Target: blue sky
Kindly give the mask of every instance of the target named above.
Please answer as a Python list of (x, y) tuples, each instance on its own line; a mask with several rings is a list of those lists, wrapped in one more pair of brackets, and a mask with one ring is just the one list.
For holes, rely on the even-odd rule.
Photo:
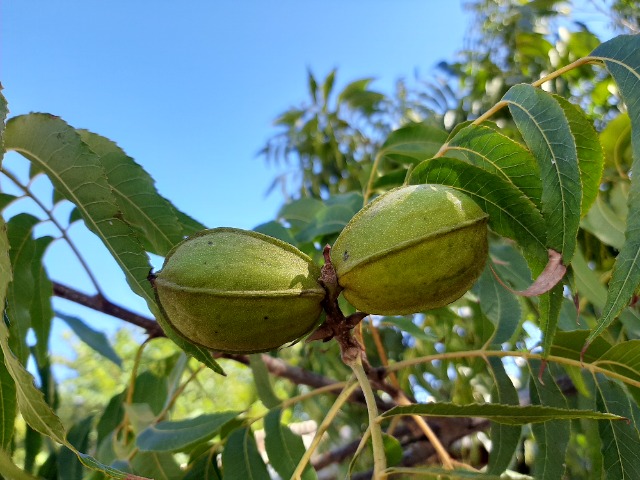
[[(458, 1), (321, 1), (280, 0), (272, 2), (193, 1), (182, 4), (165, 1), (66, 1), (5, 0), (0, 6), (0, 77), (12, 116), (37, 111), (56, 114), (75, 127), (85, 128), (114, 140), (153, 176), (161, 194), (209, 227), (230, 226), (249, 229), (272, 219), (284, 200), (277, 191), (266, 198), (265, 192), (279, 170), (268, 166), (256, 153), (275, 132), (271, 122), (281, 111), (306, 99), (307, 68), (322, 78), (333, 68), (338, 67), (338, 86), (362, 77), (376, 77), (375, 88), (390, 94), (398, 77), (411, 78), (417, 69), (425, 78), (440, 59), (451, 59), (462, 46), (468, 18)], [(146, 314), (144, 302), (129, 291), (121, 272), (95, 237), (78, 225), (69, 231), (111, 301)], [(46, 257), (46, 264), (51, 278), (92, 293), (86, 275), (63, 242), (55, 242)], [(54, 308), (81, 317), (95, 329), (112, 331), (123, 323), (55, 298)], [(4, 166), (20, 173), (26, 165), (14, 154), (7, 155)], [(53, 348), (61, 348), (58, 339), (63, 327), (57, 320)], [(47, 180), (39, 179), (35, 187), (46, 193)], [(69, 208), (55, 211), (61, 219), (68, 215)], [(30, 207), (16, 204), (15, 211)]]

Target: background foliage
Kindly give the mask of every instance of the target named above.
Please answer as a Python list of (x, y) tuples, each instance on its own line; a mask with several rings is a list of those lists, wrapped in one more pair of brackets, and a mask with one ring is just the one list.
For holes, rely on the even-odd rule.
[[(466, 48), (455, 61), (443, 62), (430, 79), (401, 83), (392, 97), (374, 91), (371, 79), (358, 79), (336, 92), (336, 70), (323, 79), (308, 74), (309, 99), (276, 118), (277, 132), (262, 150), (266, 160), (294, 164), (293, 174), (274, 181), (287, 195), (277, 218), (255, 229), (292, 243), (321, 262), (321, 246), (332, 243), (347, 221), (373, 196), (404, 183), (442, 183), (470, 194), (490, 216), (491, 250), (489, 266), (469, 293), (449, 307), (405, 317), (368, 317), (356, 333), (364, 343), (370, 364), (381, 369), (370, 372), (383, 436), (388, 476), (436, 478), (640, 478), (639, 433), (640, 366), (637, 355), (640, 317), (636, 304), (640, 275), (639, 185), (631, 170), (640, 157), (640, 36), (621, 35), (605, 43), (585, 25), (573, 22), (566, 4), (552, 0), (531, 2), (481, 0), (468, 5), (476, 13)], [(204, 228), (155, 190), (153, 179), (112, 141), (47, 114), (31, 114), (2, 121), (3, 150), (19, 152), (31, 163), (30, 180), (23, 183), (5, 163), (2, 178), (23, 192), (19, 196), (0, 191), (0, 210), (27, 201), (39, 208), (0, 218), (0, 304), (5, 305), (0, 330), (0, 472), (4, 478), (32, 479), (131, 478), (304, 478), (371, 477), (374, 462), (370, 449), (359, 442), (370, 423), (367, 406), (334, 342), (301, 344), (264, 355), (221, 355), (194, 347), (173, 333), (160, 314), (148, 281), (149, 254), (161, 256), (185, 236)], [(95, 234), (120, 265), (130, 288), (148, 303), (149, 318), (119, 308), (88, 274), (98, 293), (86, 296), (81, 285), (62, 285), (42, 265), (42, 257), (53, 240), (69, 242), (74, 261), (84, 262), (66, 233), (78, 221)], [(127, 328), (109, 340), (81, 319), (52, 309), (51, 296), (63, 297), (145, 329), (143, 343)], [(53, 316), (65, 321), (74, 332), (75, 359), (54, 359), (47, 348)], [(602, 5), (620, 35), (638, 32), (638, 12), (632, 1)], [(558, 253), (568, 271), (552, 290), (527, 291), (546, 266), (550, 249)], [(44, 175), (53, 184), (53, 199), (41, 199), (31, 186)], [(54, 363), (78, 373), (58, 383), (52, 373)], [(64, 222), (53, 211), (68, 202), (74, 207)], [(39, 235), (43, 222), (55, 225), (56, 235)], [(0, 113), (6, 119), (9, 111), (3, 98)]]

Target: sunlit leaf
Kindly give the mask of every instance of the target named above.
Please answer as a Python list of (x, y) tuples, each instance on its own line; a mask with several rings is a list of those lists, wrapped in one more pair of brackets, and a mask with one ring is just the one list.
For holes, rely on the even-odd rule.
[(0, 472), (8, 478), (14, 480), (39, 480), (39, 478), (32, 475), (19, 468), (12, 460), (10, 455), (6, 450), (0, 449)]
[(403, 446), (397, 438), (383, 432), (383, 444), (387, 461), (387, 465), (391, 466), (400, 464), (403, 458), (404, 453)]
[(132, 289), (146, 299), (151, 309), (155, 310), (153, 295), (146, 278), (150, 268), (148, 260), (133, 232), (121, 219), (121, 215), (105, 177), (105, 172), (99, 161), (99, 157), (84, 144), (75, 130), (59, 118), (44, 114), (30, 114), (12, 118), (7, 124), (6, 139), (6, 148), (20, 153), (32, 162), (39, 164), (56, 188), (60, 192), (78, 208), (88, 228), (99, 236), (123, 270)]
[(573, 138), (575, 142), (582, 189), (581, 216), (585, 215), (590, 209), (598, 194), (603, 171), (604, 159), (603, 149), (600, 143), (598, 135), (591, 122), (586, 116), (583, 111), (561, 96), (555, 95), (553, 96), (560, 105), (568, 121)]
[(439, 417), (482, 417), (506, 425), (521, 425), (556, 420), (589, 419), (598, 420), (622, 420), (626, 418), (615, 414), (587, 410), (569, 409), (536, 405), (522, 406), (492, 403), (484, 404), (456, 404), (440, 402), (436, 403), (420, 404), (394, 407), (381, 415), (386, 418), (399, 415), (421, 415)]
[(607, 124), (600, 134), (600, 142), (604, 151), (605, 161), (608, 166), (617, 168), (619, 171), (624, 172), (630, 167), (632, 161), (631, 138), (631, 124), (630, 119), (627, 113), (621, 113)]
[[(587, 340), (592, 341), (606, 329), (628, 303), (635, 290), (640, 283), (640, 179), (635, 174), (632, 178), (628, 203), (629, 207), (625, 237), (625, 242), (618, 255), (613, 270), (606, 302), (598, 325)], [(604, 61), (607, 69), (615, 80), (628, 112), (631, 124), (631, 137), (633, 156), (633, 171), (640, 172), (640, 37), (636, 35), (621, 35), (602, 44), (593, 51), (591, 56)]]
[(538, 166), (530, 151), (508, 137), (489, 127), (478, 125), (470, 125), (460, 131), (449, 141), (447, 151), (452, 150), (460, 153), (471, 163), (510, 182), (521, 191), (540, 209), (542, 186)]
[(502, 100), (507, 102), (512, 116), (527, 145), (538, 162), (542, 183), (542, 214), (546, 224), (548, 247), (561, 253), (565, 264), (570, 262), (575, 248), (581, 210), (582, 191), (576, 146), (568, 121), (561, 106), (553, 96), (530, 85), (521, 84), (511, 87)]
[(126, 222), (136, 230), (139, 239), (147, 251), (163, 256), (176, 244), (183, 239), (183, 231), (174, 210), (169, 202), (158, 194), (153, 180), (149, 174), (120, 148), (115, 142), (94, 133), (83, 130), (77, 130), (83, 142), (87, 144), (92, 151), (97, 154), (106, 174), (107, 181), (113, 193), (116, 203)]
[(32, 162), (38, 164), (47, 175), (57, 190), (76, 206), (89, 229), (98, 235), (121, 268), (131, 289), (143, 298), (167, 335), (185, 351), (219, 373), (224, 373), (206, 349), (192, 345), (177, 334), (161, 314), (156, 304), (153, 291), (147, 277), (151, 267), (147, 256), (132, 229), (124, 221), (106, 179), (106, 174), (96, 154), (83, 142), (75, 130), (58, 117), (44, 114), (30, 114), (12, 118), (7, 124), (5, 145), (8, 150), (15, 150)]

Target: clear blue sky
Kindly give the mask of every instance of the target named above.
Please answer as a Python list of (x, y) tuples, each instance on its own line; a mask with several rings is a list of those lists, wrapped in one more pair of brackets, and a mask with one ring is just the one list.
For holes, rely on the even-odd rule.
[[(459, 2), (442, 0), (356, 1), (191, 1), (187, 2), (139, 0), (84, 1), (5, 0), (0, 4), (0, 77), (12, 116), (35, 111), (53, 113), (78, 128), (86, 128), (114, 140), (155, 178), (159, 191), (183, 210), (210, 227), (231, 226), (248, 229), (273, 219), (283, 200), (278, 191), (265, 198), (265, 193), (277, 171), (255, 155), (274, 132), (271, 122), (278, 113), (306, 99), (306, 72), (308, 67), (320, 78), (337, 66), (339, 85), (369, 75), (378, 79), (373, 86), (390, 94), (397, 77), (411, 77), (416, 69), (426, 78), (437, 61), (453, 58), (462, 45), (468, 19)], [(144, 303), (129, 291), (121, 273), (97, 240), (78, 226), (71, 231), (112, 301), (146, 314)], [(48, 254), (47, 263), (51, 278), (76, 287), (86, 286), (86, 276), (62, 242), (57, 242)], [(80, 316), (97, 329), (111, 330), (121, 323), (56, 299), (55, 308)], [(15, 167), (16, 156), (8, 155), (4, 166)], [(69, 210), (57, 212), (63, 218)]]

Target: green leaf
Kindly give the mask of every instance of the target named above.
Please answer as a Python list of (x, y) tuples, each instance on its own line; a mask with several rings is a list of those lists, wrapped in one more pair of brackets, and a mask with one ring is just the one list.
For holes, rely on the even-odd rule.
[(25, 365), (29, 354), (26, 342), (26, 335), (31, 326), (31, 310), (32, 302), (36, 294), (35, 289), (35, 281), (33, 275), (33, 265), (35, 254), (35, 243), (33, 239), (33, 228), (40, 223), (38, 218), (26, 213), (21, 213), (11, 218), (7, 224), (7, 234), (10, 246), (9, 253), (13, 271), (13, 281), (9, 286), (7, 297), (7, 313), (11, 323), (10, 347), (21, 363)]
[(209, 450), (198, 458), (190, 465), (189, 469), (183, 479), (184, 480), (222, 480), (222, 476), (217, 467), (217, 459), (213, 452)]
[[(11, 444), (17, 402), (16, 397), (17, 392), (14, 378), (7, 366), (10, 360), (4, 360), (4, 353), (8, 350), (8, 346), (1, 349), (1, 354), (3, 361), (0, 367), (0, 386), (1, 402), (0, 402), (2, 426), (1, 433), (0, 451), (8, 449)], [(12, 279), (12, 273), (9, 255), (9, 241), (7, 235), (6, 225), (2, 216), (0, 215), (0, 324), (0, 335), (8, 335), (4, 317), (6, 297), (9, 283)], [(0, 93), (0, 100), (5, 101)], [(6, 101), (4, 105), (6, 109)]]
[(1, 167), (4, 154), (5, 150), (4, 141), (5, 121), (8, 114), (8, 105), (6, 100), (2, 92), (2, 85), (0, 85), (0, 167)]
[(342, 231), (346, 224), (350, 221), (354, 214), (350, 207), (343, 205), (333, 205), (325, 207), (321, 210), (317, 212), (312, 222), (304, 229), (296, 235), (296, 239), (301, 242), (309, 242), (320, 236), (330, 234), (336, 234)]
[(581, 223), (582, 228), (596, 236), (599, 240), (620, 250), (624, 247), (625, 241), (625, 237), (626, 219), (617, 214), (601, 197), (598, 196), (593, 206), (582, 220)]
[(276, 221), (271, 221), (259, 225), (253, 229), (254, 231), (268, 235), (286, 242), (292, 245), (296, 246), (297, 242), (293, 235), (291, 234), (290, 230), (285, 227), (280, 223)]
[(335, 69), (329, 73), (325, 79), (324, 83), (322, 84), (323, 100), (325, 104), (329, 102), (329, 97), (333, 89), (336, 73)]
[[(492, 448), (489, 454), (489, 458), (487, 468), (487, 473), (492, 474), (499, 474), (506, 470), (509, 466), (520, 442), (522, 427), (519, 425), (506, 425), (496, 421), (491, 424), (490, 436), (492, 441)], [(499, 404), (519, 405), (519, 401), (518, 394), (505, 370), (501, 359), (493, 357), (486, 359), (490, 365), (489, 373), (492, 375), (494, 382), (491, 392), (492, 401)]]
[(596, 272), (590, 269), (579, 247), (574, 254), (571, 264), (577, 292), (583, 297), (588, 299), (595, 307), (600, 308), (604, 306), (606, 299), (606, 288), (601, 282)]
[(582, 352), (587, 337), (590, 332), (583, 330), (577, 330), (569, 332), (557, 332), (551, 350), (551, 355), (578, 361), (583, 361), (586, 363), (593, 363), (608, 351), (612, 345), (605, 340), (600, 338), (591, 343), (586, 350)]
[(493, 344), (501, 344), (509, 341), (520, 324), (522, 313), (520, 304), (515, 295), (498, 282), (488, 264), (473, 288), (474, 293), (478, 296), (480, 308), (494, 326), (495, 330), (491, 342)]
[(631, 123), (628, 114), (621, 113), (609, 122), (605, 127), (600, 134), (600, 142), (604, 152), (605, 162), (607, 166), (613, 167), (626, 170), (632, 164), (631, 135)]
[(434, 156), (447, 139), (447, 132), (426, 122), (424, 123), (411, 123), (391, 132), (380, 148), (378, 155), (383, 159), (404, 165), (416, 165), (422, 161)]
[(190, 419), (175, 421), (165, 421), (149, 427), (142, 431), (136, 439), (136, 444), (141, 451), (166, 452), (184, 451), (207, 441), (217, 434), (223, 426), (238, 416), (240, 412), (230, 411), (201, 415)]
[[(4, 355), (5, 364), (9, 373), (15, 382), (18, 408), (24, 419), (34, 430), (48, 436), (58, 443), (65, 444), (65, 432), (62, 424), (51, 408), (44, 400), (42, 392), (35, 387), (33, 377), (23, 366), (10, 350), (8, 341), (9, 331), (4, 321), (0, 321), (0, 347)], [(0, 265), (0, 283), (0, 302), (2, 301), (3, 287), (5, 276)]]
[[(603, 421), (598, 423), (599, 431), (602, 442), (602, 451), (605, 475), (608, 480), (635, 479), (640, 477), (640, 453), (637, 448), (640, 438), (638, 431), (632, 423), (626, 422)], [(627, 398), (622, 388), (615, 383), (599, 376), (596, 379), (597, 390), (596, 405), (599, 410), (632, 419), (632, 412)]]
[(409, 334), (414, 338), (418, 340), (422, 340), (428, 342), (433, 342), (439, 340), (439, 337), (432, 333), (425, 332), (425, 330), (417, 326), (413, 321), (413, 316), (409, 317), (384, 317), (381, 322), (381, 325), (391, 325)]
[(546, 238), (544, 220), (534, 204), (509, 182), (478, 167), (456, 159), (441, 157), (422, 162), (413, 171), (408, 181), (412, 184), (430, 183), (447, 185), (468, 195), (489, 215), (489, 225), (495, 232), (518, 242), (522, 248), (540, 264), (544, 265), (547, 259)]
[(168, 388), (166, 377), (155, 374), (147, 370), (137, 376), (134, 387), (133, 404), (145, 404), (149, 406), (153, 416), (158, 415), (163, 409), (167, 400)]
[(279, 405), (281, 401), (274, 392), (269, 372), (262, 358), (262, 354), (253, 354), (249, 356), (249, 362), (258, 395), (264, 406), (270, 409)]
[(75, 205), (90, 230), (99, 236), (125, 274), (128, 283), (134, 292), (143, 298), (169, 338), (185, 351), (217, 372), (224, 373), (206, 349), (192, 345), (177, 334), (164, 318), (157, 307), (151, 286), (147, 279), (150, 268), (148, 258), (130, 226), (124, 222), (109, 185), (106, 180), (106, 174), (97, 156), (81, 139), (75, 130), (59, 118), (45, 114), (30, 114), (12, 118), (7, 124), (5, 143), (7, 149), (16, 151), (38, 166), (46, 173), (56, 189)]
[(398, 439), (388, 434), (383, 433), (383, 444), (388, 465), (391, 466), (400, 464), (403, 458), (404, 453), (402, 445)]
[(0, 212), (3, 210), (14, 201), (20, 197), (17, 197), (17, 196), (1, 192), (0, 193)]
[[(10, 451), (12, 446), (12, 440), (14, 432), (14, 425), (16, 414), (16, 388), (15, 383), (4, 364), (4, 355), (0, 350), (0, 450)], [(4, 321), (1, 317), (0, 321)]]
[(122, 368), (122, 361), (115, 351), (104, 333), (93, 329), (87, 325), (79, 318), (56, 311), (56, 317), (64, 321), (80, 339), (82, 341), (95, 351), (118, 366)]
[(266, 467), (258, 451), (254, 437), (249, 428), (241, 428), (232, 432), (227, 441), (222, 456), (223, 471), (225, 480), (271, 480)]
[(547, 229), (547, 246), (563, 255), (563, 264), (569, 264), (575, 248), (580, 219), (582, 191), (576, 146), (568, 121), (561, 106), (553, 96), (539, 89), (526, 84), (520, 84), (510, 88), (503, 98), (508, 104), (512, 116), (527, 145), (537, 160), (542, 181), (542, 213)]
[(425, 480), (429, 479), (438, 480), (465, 480), (469, 479), (474, 480), (533, 480), (533, 477), (520, 474), (516, 476), (512, 476), (508, 474), (496, 475), (490, 475), (485, 472), (465, 470), (449, 470), (439, 467), (415, 467), (411, 468), (405, 467), (390, 467), (384, 471), (390, 475), (407, 475), (406, 479), (414, 477)]
[(53, 317), (53, 312), (51, 302), (53, 295), (53, 286), (51, 281), (43, 264), (43, 258), (47, 248), (54, 239), (51, 237), (47, 236), (35, 239), (35, 245), (34, 260), (32, 264), (32, 274), (34, 282), (34, 296), (31, 303), (30, 313), (31, 319), (31, 327), (35, 334), (37, 341), (34, 347), (34, 351), (37, 359), (40, 364), (45, 363), (49, 352), (48, 348), (49, 344), (49, 339)]
[[(611, 278), (606, 303), (598, 325), (589, 337), (588, 341), (592, 341), (604, 331), (626, 306), (640, 282), (640, 180), (637, 175), (632, 175), (628, 204), (629, 208), (625, 235), (626, 240), (616, 259)], [(640, 38), (636, 35), (621, 35), (602, 44), (593, 51), (591, 56), (604, 61), (606, 67), (615, 80), (623, 100), (627, 108), (631, 124), (633, 163), (632, 170), (636, 172), (640, 170)]]
[(105, 170), (107, 181), (113, 193), (116, 203), (126, 222), (133, 227), (144, 248), (148, 251), (164, 257), (172, 247), (183, 239), (183, 231), (172, 206), (166, 199), (159, 195), (155, 187), (155, 182), (147, 172), (121, 149), (117, 144), (102, 136), (83, 130), (77, 130), (83, 142), (87, 144), (91, 150), (99, 156), (99, 160)]
[(561, 96), (552, 95), (560, 105), (568, 121), (571, 132), (575, 142), (582, 189), (581, 210), (581, 216), (585, 215), (593, 204), (599, 192), (604, 163), (604, 153), (598, 135), (591, 122), (586, 116), (582, 110)]
[[(292, 475), (305, 452), (305, 448), (300, 436), (296, 435), (287, 427), (281, 424), (281, 409), (275, 409), (270, 411), (264, 419), (265, 436), (265, 447), (269, 458), (270, 464), (280, 476), (282, 478), (291, 478)], [(318, 478), (312, 466), (308, 464), (301, 476), (302, 479), (310, 480)]]
[(489, 127), (478, 125), (470, 125), (460, 130), (449, 142), (447, 151), (460, 152), (470, 163), (498, 176), (511, 183), (522, 192), (539, 208), (541, 204), (542, 186), (538, 166), (530, 151), (517, 142)]
[(546, 357), (549, 354), (556, 332), (564, 298), (563, 295), (563, 283), (558, 283), (550, 290), (539, 297), (539, 325), (542, 332), (542, 345), (543, 353)]
[(495, 403), (487, 404), (458, 404), (439, 402), (433, 403), (394, 407), (381, 415), (385, 418), (400, 415), (421, 415), (439, 417), (462, 417), (466, 418), (477, 417), (485, 418), (506, 425), (522, 425), (557, 420), (589, 419), (596, 420), (624, 420), (625, 417), (610, 413), (605, 413), (588, 410), (568, 409), (536, 405), (522, 406)]
[(317, 199), (305, 197), (286, 204), (282, 207), (278, 215), (278, 218), (283, 220), (290, 225), (295, 230), (301, 230), (307, 226), (313, 221), (316, 214), (325, 207), (323, 203)]
[[(562, 420), (554, 420), (547, 422), (535, 424), (531, 426), (532, 431), (536, 440), (536, 453), (534, 463), (534, 469), (537, 479), (544, 480), (561, 480), (564, 474), (566, 452), (570, 436), (570, 422)], [(548, 368), (544, 368), (542, 379), (538, 379), (538, 373), (543, 366), (540, 361), (532, 361), (528, 363), (530, 368), (529, 389), (531, 404), (563, 408), (567, 407), (566, 399), (552, 377)]]
[(96, 426), (97, 436), (97, 443), (99, 444), (112, 432), (118, 427), (124, 415), (123, 400), (125, 397), (125, 393), (123, 392), (113, 396), (109, 401), (102, 414)]
[(163, 454), (151, 452), (138, 452), (133, 458), (130, 463), (137, 475), (143, 475), (154, 480), (174, 480), (182, 477), (183, 473), (180, 467), (171, 454)]
[(43, 437), (40, 433), (33, 430), (30, 426), (26, 425), (26, 429), (24, 441), (25, 458), (24, 463), (24, 469), (29, 472), (33, 472), (36, 463), (36, 459), (41, 451), (43, 443)]
[(146, 279), (150, 268), (148, 259), (132, 230), (122, 219), (98, 156), (84, 143), (74, 129), (59, 118), (44, 114), (30, 114), (12, 118), (7, 124), (6, 137), (6, 148), (20, 153), (32, 162), (38, 164), (48, 176), (56, 189), (78, 208), (88, 228), (100, 237), (122, 269), (133, 291), (145, 298), (152, 311), (156, 310), (151, 287)]
[[(623, 381), (628, 380), (640, 382), (640, 340), (635, 339), (616, 344), (600, 356), (593, 364), (619, 375)], [(637, 402), (640, 402), (640, 388), (635, 386), (629, 386), (629, 392), (633, 395)]]
[[(73, 451), (63, 447), (57, 455), (58, 469), (60, 480), (82, 480), (84, 471), (82, 464)], [(69, 443), (79, 451), (86, 451), (89, 446), (89, 435), (92, 429), (93, 416), (89, 416), (78, 423), (69, 429), (67, 439)]]
[(9, 479), (14, 480), (39, 480), (38, 477), (33, 476), (16, 466), (13, 462), (10, 455), (4, 450), (0, 448), (0, 471), (4, 475)]

